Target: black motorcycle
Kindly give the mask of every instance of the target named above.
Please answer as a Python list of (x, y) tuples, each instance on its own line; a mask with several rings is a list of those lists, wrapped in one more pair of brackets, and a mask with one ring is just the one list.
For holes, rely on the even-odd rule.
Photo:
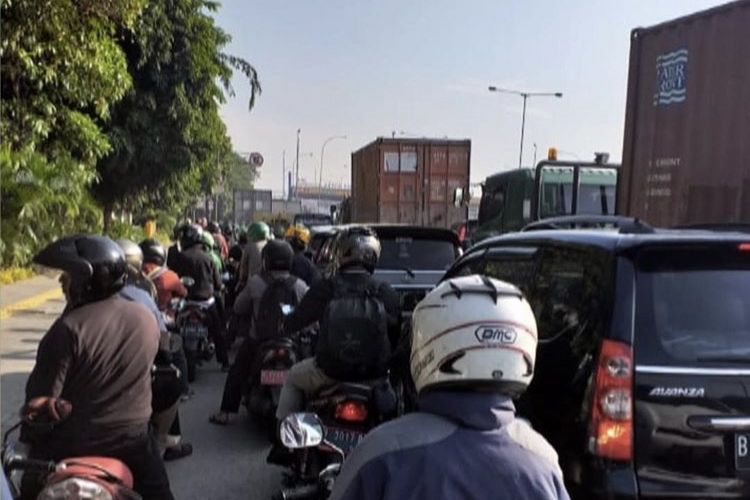
[[(368, 432), (381, 423), (396, 416), (398, 405), (396, 395), (387, 377), (370, 383), (357, 383), (343, 382), (324, 390), (314, 399), (308, 402), (306, 413), (292, 414), (281, 423), (280, 434), (282, 444), (292, 451), (291, 473), (287, 479), (288, 487), (283, 488), (277, 495), (276, 499), (322, 499), (327, 498), (341, 464)], [(305, 436), (319, 436), (318, 443), (299, 441)]]
[(204, 301), (181, 299), (176, 299), (172, 307), (176, 310), (175, 327), (181, 336), (187, 364), (187, 376), (189, 382), (193, 382), (196, 376), (197, 366), (204, 361), (209, 361), (215, 353), (215, 345), (209, 338), (209, 311), (214, 305), (215, 300), (213, 297)]
[(283, 336), (263, 342), (260, 346), (256, 360), (256, 368), (248, 382), (244, 400), (246, 406), (250, 414), (260, 419), (268, 430), (271, 441), (275, 438), (276, 426), (275, 415), (279, 400), (282, 387), (290, 369), (296, 363), (312, 355), (312, 341), (311, 334), (307, 332), (303, 332), (290, 336)]

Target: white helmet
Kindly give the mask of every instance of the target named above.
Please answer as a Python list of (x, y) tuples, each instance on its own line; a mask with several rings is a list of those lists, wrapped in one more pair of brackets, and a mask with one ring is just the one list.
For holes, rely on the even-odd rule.
[(412, 339), (411, 371), (418, 393), (429, 387), (439, 386), (448, 387), (453, 386), (470, 387), (487, 386), (512, 396), (522, 393), (532, 380), (538, 339), (536, 321), (531, 308), (519, 289), (508, 283), (478, 275), (450, 279), (440, 284), (417, 305), (412, 316)]

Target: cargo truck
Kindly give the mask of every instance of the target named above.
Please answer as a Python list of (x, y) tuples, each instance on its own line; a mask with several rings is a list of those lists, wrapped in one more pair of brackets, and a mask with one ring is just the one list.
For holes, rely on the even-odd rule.
[(618, 188), (617, 209), (619, 214), (641, 218), (653, 225), (666, 227), (750, 222), (750, 1), (744, 0), (721, 6), (649, 28), (639, 28), (632, 30), (623, 153), (623, 164)]
[(457, 206), (453, 203), (455, 189), (469, 190), (471, 140), (388, 138), (379, 138), (352, 154), (352, 193), (346, 222), (408, 224), (429, 227), (449, 228), (466, 220), (468, 208), (464, 205)]

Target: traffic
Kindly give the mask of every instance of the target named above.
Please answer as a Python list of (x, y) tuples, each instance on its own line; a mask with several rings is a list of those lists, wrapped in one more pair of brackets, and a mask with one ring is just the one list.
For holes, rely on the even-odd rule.
[[(565, 158), (557, 147), (525, 167), (523, 149), (526, 100), (532, 96), (562, 98), (563, 94), (518, 92), (491, 86), (491, 92), (520, 94), (524, 103), (518, 168), (494, 171), (474, 185), (472, 139), (381, 136), (351, 152), (351, 188), (300, 183), (300, 129), (297, 133), (296, 165), (282, 172), (282, 196), (254, 186), (263, 155), (234, 153), (235, 167), (198, 179), (215, 159), (193, 157), (189, 182), (133, 197), (143, 206), (106, 202), (107, 166), (80, 206), (59, 209), (82, 221), (29, 224), (20, 208), (0, 249), (35, 276), (3, 287), (3, 294), (21, 297), (2, 309), (0, 362), (3, 398), (1, 499), (13, 500), (146, 500), (251, 498), (279, 500), (524, 499), (557, 500), (750, 499), (750, 212), (750, 93), (750, 0), (741, 0), (631, 32), (622, 162), (596, 151), (589, 159)], [(85, 203), (104, 203), (104, 224), (86, 226)], [(222, 52), (216, 61), (239, 66), (260, 92), (255, 68)], [(12, 210), (27, 193), (22, 182), (2, 194)], [(251, 182), (226, 194), (206, 187), (220, 181), (222, 190), (250, 171)], [(140, 69), (160, 48), (138, 49)], [(60, 291), (28, 294), (32, 280)], [(114, 145), (133, 139), (125, 119)], [(199, 134), (184, 143), (198, 151), (207, 139)], [(159, 24), (156, 10), (138, 22)], [(158, 107), (155, 96), (143, 108)], [(119, 152), (105, 161), (123, 161)]]

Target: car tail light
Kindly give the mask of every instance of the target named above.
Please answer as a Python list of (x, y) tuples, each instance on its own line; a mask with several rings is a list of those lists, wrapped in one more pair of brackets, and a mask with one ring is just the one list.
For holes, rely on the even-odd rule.
[(368, 411), (366, 406), (364, 403), (357, 401), (345, 401), (337, 405), (335, 411), (335, 418), (341, 420), (352, 422), (362, 422), (366, 420), (368, 415)]
[(610, 459), (627, 461), (632, 459), (632, 449), (633, 427), (632, 416), (633, 396), (632, 392), (633, 378), (632, 347), (627, 344), (610, 340), (603, 340), (595, 377), (595, 385), (593, 393), (592, 415), (589, 430), (590, 451), (597, 456)]
[(746, 251), (750, 252), (750, 243), (740, 243), (738, 247), (739, 251)]

